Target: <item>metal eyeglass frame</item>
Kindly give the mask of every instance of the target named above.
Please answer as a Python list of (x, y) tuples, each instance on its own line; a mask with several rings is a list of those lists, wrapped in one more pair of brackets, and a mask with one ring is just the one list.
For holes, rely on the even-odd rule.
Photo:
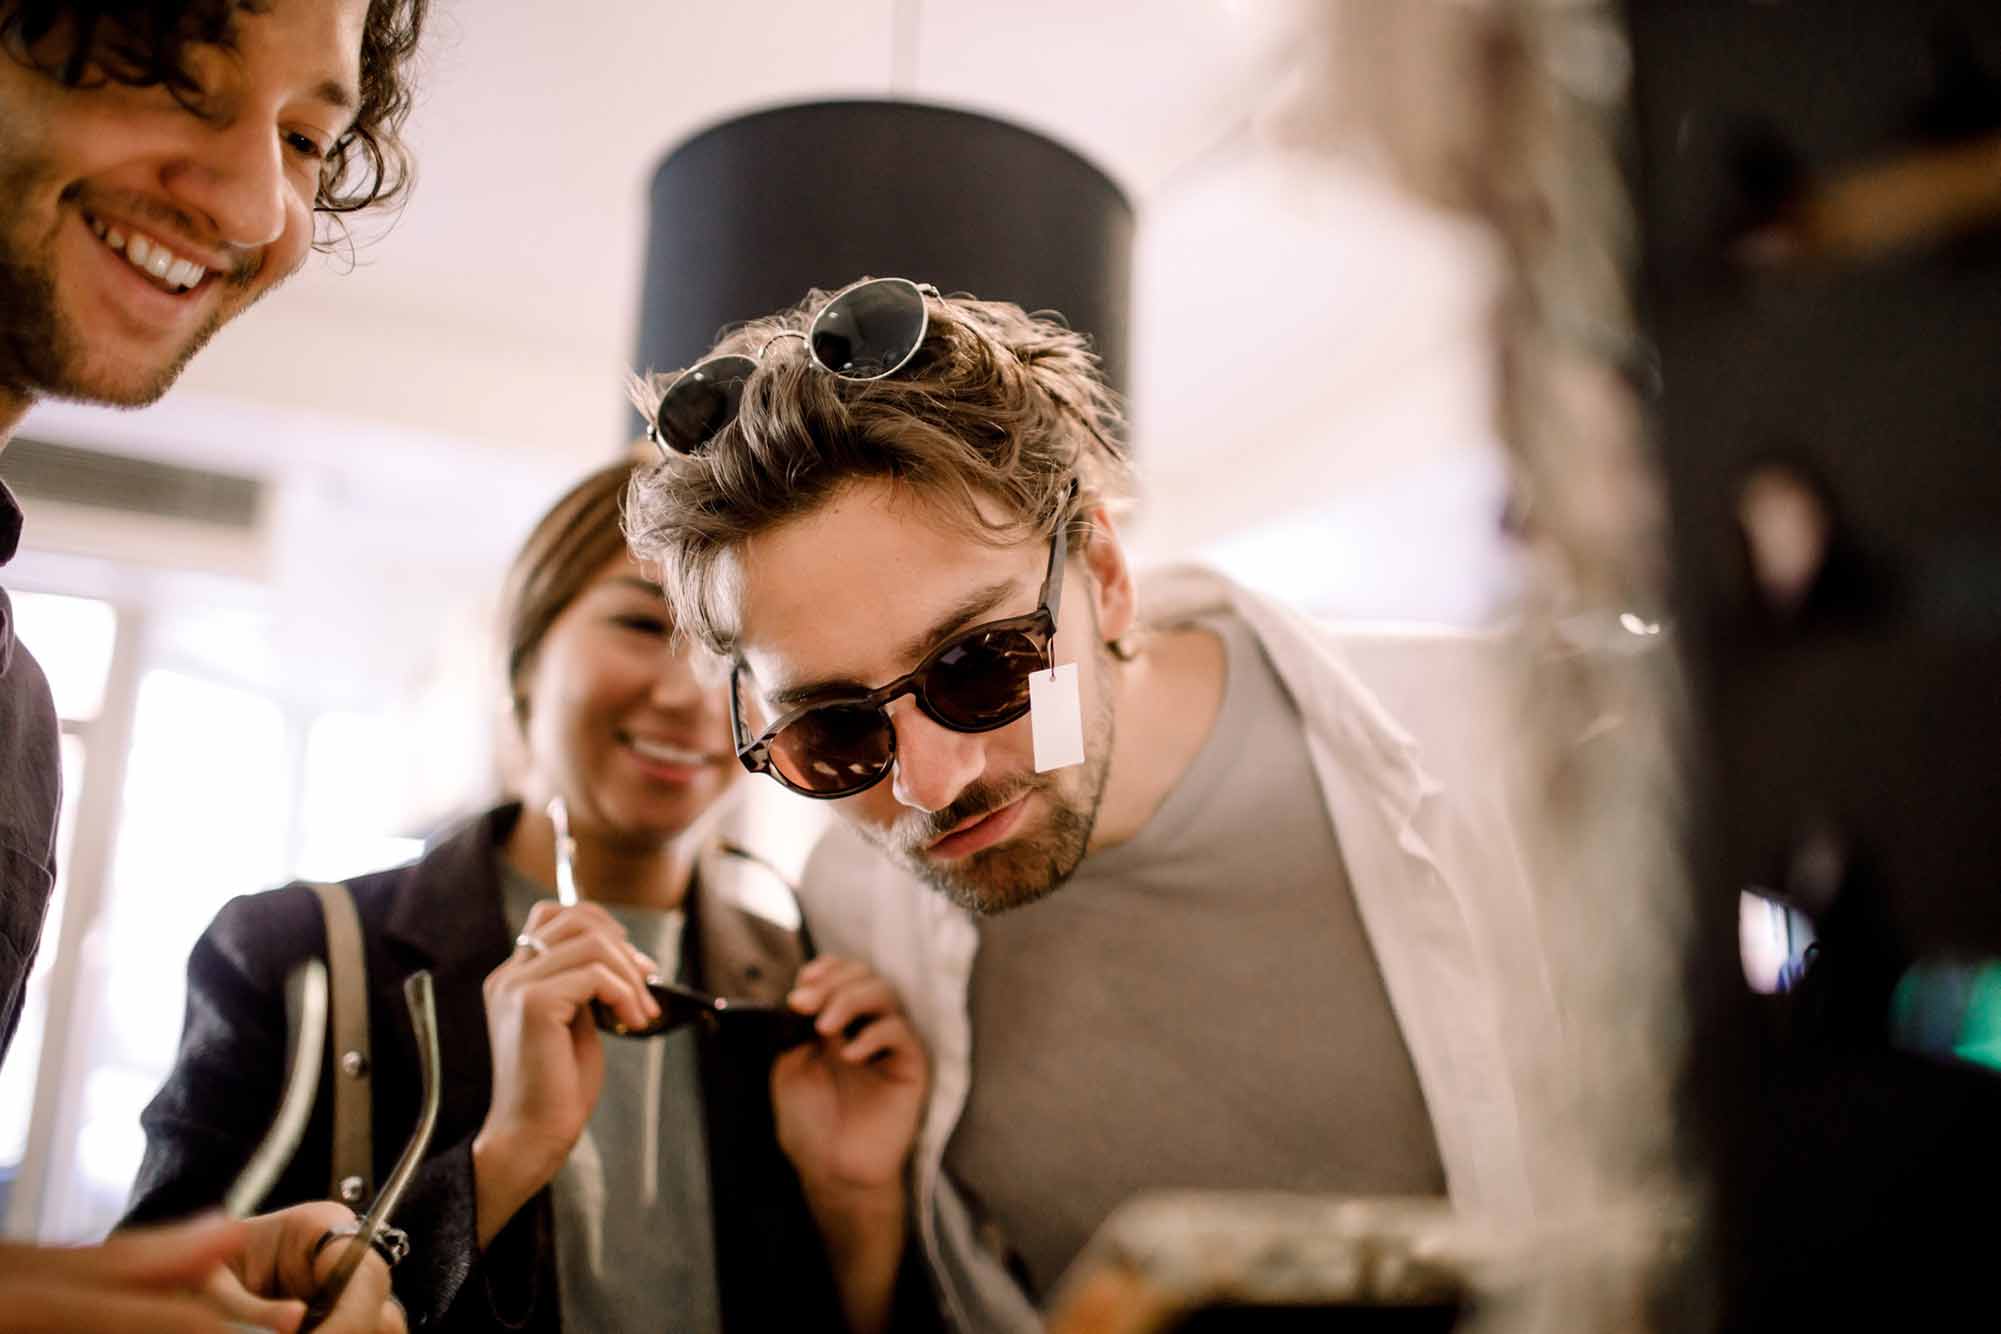
[[(804, 330), (783, 330), (770, 336), (753, 355), (730, 353), (708, 357), (685, 370), (666, 387), (645, 432), (665, 461), (675, 453), (690, 455), (702, 453), (708, 442), (686, 452), (671, 446), (664, 440), (659, 421), (676, 389), (684, 384), (716, 379), (749, 379), (772, 344), (795, 337), (805, 343), (811, 364), (823, 372), (851, 382), (868, 382), (891, 377), (910, 363), (928, 335), (929, 309), (925, 298), (944, 300), (937, 286), (899, 277), (861, 279), (842, 288), (819, 307)], [(853, 375), (825, 364), (815, 351), (813, 334), (829, 311), (856, 290), (877, 285), (900, 285), (911, 290), (918, 303), (919, 322), (917, 335), (904, 355), (889, 367), (873, 374)], [(734, 409), (730, 417), (709, 434), (709, 440), (726, 428), (735, 417)], [(718, 377), (717, 370), (727, 367), (730, 373)]]
[[(288, 973), (285, 991), (287, 1019), (287, 1067), (280, 1107), (269, 1130), (224, 1197), (224, 1210), (231, 1218), (247, 1218), (275, 1185), (302, 1138), (316, 1100), (329, 1001), (327, 964), (316, 958), (301, 962)], [(378, 1241), (395, 1238), (394, 1244), (407, 1251), (408, 1241), (389, 1223), (428, 1147), (440, 1114), (443, 1076), (433, 976), (422, 969), (405, 979), (404, 990), (422, 1074), (422, 1096), (417, 1123), (367, 1215), (361, 1218), (326, 1281), (315, 1290), (299, 1327), (301, 1334), (318, 1328), (333, 1313), (355, 1271)]]
[[(1067, 496), (1062, 519), (1056, 528), (1037, 610), (1026, 615), (984, 622), (946, 637), (910, 672), (876, 690), (818, 700), (785, 713), (754, 740), (750, 738), (742, 718), (740, 699), (741, 664), (732, 667), (730, 684), (730, 717), (738, 758), (750, 773), (766, 773), (789, 791), (815, 799), (830, 800), (856, 795), (878, 784), (894, 765), (896, 754), (895, 729), (885, 706), (903, 695), (911, 694), (927, 717), (954, 732), (969, 734), (993, 731), (1019, 720), (1029, 712), (1029, 702), (990, 723), (970, 727), (944, 718), (932, 707), (922, 687), (928, 673), (944, 654), (975, 636), (1014, 631), (1041, 636), (1046, 665), (1054, 672), (1053, 641), (1057, 629), (1067, 548)], [(815, 792), (790, 784), (771, 763), (771, 743), (779, 733), (809, 713), (832, 707), (874, 707), (882, 716), (882, 724), (890, 739), (888, 758), (879, 774), (864, 784), (840, 792)]]
[(416, 1126), (375, 1200), (338, 1259), (334, 1270), (313, 1296), (299, 1328), (300, 1334), (309, 1334), (331, 1316), (351, 1278), (377, 1239), (391, 1232), (390, 1220), (424, 1157), (436, 1127), (441, 1107), (443, 1072), (433, 976), (427, 969), (411, 973), (402, 984), (422, 1071), (422, 1101)]

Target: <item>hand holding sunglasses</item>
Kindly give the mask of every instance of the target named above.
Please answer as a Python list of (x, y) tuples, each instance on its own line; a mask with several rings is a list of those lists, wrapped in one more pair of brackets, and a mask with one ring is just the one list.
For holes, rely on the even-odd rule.
[[(696, 1022), (753, 1035), (776, 1052), (816, 1040), (813, 1018), (778, 1004), (716, 996), (666, 980), (657, 973), (647, 976), (645, 985), (660, 1013), (651, 1022), (635, 1025), (623, 1021), (612, 1007), (601, 1001), (592, 1001), (593, 1016), (599, 1029), (618, 1036), (642, 1038), (659, 1035)], [(574, 867), (575, 841), (570, 832), (565, 802), (557, 796), (546, 807), (555, 829), (556, 873), (559, 903), (567, 909), (579, 901)]]

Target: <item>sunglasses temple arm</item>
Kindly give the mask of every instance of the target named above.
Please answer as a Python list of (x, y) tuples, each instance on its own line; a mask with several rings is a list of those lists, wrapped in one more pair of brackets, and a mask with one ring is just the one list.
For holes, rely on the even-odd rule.
[(287, 1071), (279, 1110), (269, 1130), (224, 1197), (223, 1209), (230, 1218), (247, 1218), (275, 1184), (302, 1140), (317, 1095), (328, 1007), (328, 979), (325, 963), (316, 958), (303, 961), (288, 974), (285, 989), (288, 1035)]
[(1061, 602), (1067, 553), (1068, 508), (1074, 489), (1074, 483), (1065, 492), (1060, 508), (1059, 522), (1052, 541), (1050, 564), (1044, 580), (1043, 603), (1046, 608), (1050, 625), (1050, 634), (1046, 652), (1048, 668), (1054, 673), (1054, 636), (1060, 621)]
[(740, 665), (732, 665), (729, 683), (729, 706), (733, 748), (739, 760), (744, 760), (753, 743), (742, 715), (740, 678), (742, 669)]
[(564, 907), (576, 906), (578, 899), (574, 869), (575, 853), (575, 841), (571, 834), (564, 800), (559, 796), (551, 798), (545, 811), (552, 823), (554, 832), (555, 867), (558, 901)]

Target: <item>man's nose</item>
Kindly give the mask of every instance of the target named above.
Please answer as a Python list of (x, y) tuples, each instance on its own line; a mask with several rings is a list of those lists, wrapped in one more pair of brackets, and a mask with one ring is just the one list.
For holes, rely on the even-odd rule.
[(898, 746), (892, 781), (893, 795), (901, 805), (931, 813), (948, 807), (968, 785), (980, 777), (985, 765), (985, 738), (976, 734), (956, 733), (934, 722), (906, 699), (891, 711)]
[(283, 146), (275, 123), (254, 116), (246, 115), (195, 123), (191, 148), (165, 174), (165, 184), (179, 205), (206, 217), (222, 240), (240, 248), (256, 248), (271, 244), (283, 234), (287, 220), (288, 193)]

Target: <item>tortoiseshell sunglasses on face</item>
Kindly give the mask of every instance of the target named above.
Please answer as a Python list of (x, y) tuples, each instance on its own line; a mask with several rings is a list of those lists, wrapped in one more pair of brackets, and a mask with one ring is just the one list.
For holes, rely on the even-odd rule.
[(913, 695), (920, 710), (942, 726), (961, 733), (989, 732), (1014, 722), (1029, 712), (1031, 673), (1053, 666), (1052, 646), (1059, 614), (1066, 549), (1064, 525), (1059, 523), (1052, 545), (1038, 609), (1027, 615), (987, 622), (956, 633), (937, 646), (911, 672), (876, 690), (819, 700), (781, 715), (761, 736), (751, 740), (743, 720), (739, 668), (731, 673), (731, 718), (739, 758), (751, 773), (766, 773), (788, 789), (812, 798), (835, 799), (864, 791), (886, 776), (896, 759), (896, 736), (886, 706), (903, 695)]

